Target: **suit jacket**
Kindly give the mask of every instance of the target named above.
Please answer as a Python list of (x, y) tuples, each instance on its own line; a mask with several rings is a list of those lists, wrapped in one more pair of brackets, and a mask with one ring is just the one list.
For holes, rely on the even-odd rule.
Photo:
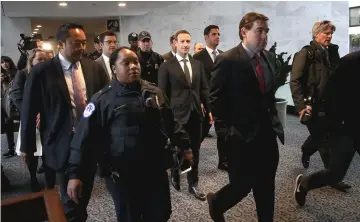
[(28, 74), (26, 69), (24, 69), (18, 71), (15, 76), (12, 87), (10, 92), (9, 92), (11, 99), (21, 114), (21, 108), (23, 96), (24, 86), (25, 86), (27, 74)]
[(183, 70), (179, 62), (175, 56), (160, 66), (158, 77), (158, 86), (163, 90), (170, 102), (170, 105), (173, 110), (175, 119), (176, 119), (182, 124), (186, 124), (190, 116), (192, 106), (197, 111), (201, 120), (203, 119), (203, 116), (201, 108), (201, 104), (202, 102), (207, 113), (211, 111), (210, 110), (209, 91), (204, 69), (202, 64), (198, 61), (189, 56), (189, 62), (191, 63), (192, 71), (192, 83), (189, 83), (186, 78)]
[(102, 55), (99, 56), (101, 57), (99, 57), (94, 61), (96, 62), (100, 65), (102, 66), (105, 71), (108, 77), (109, 81), (110, 84), (110, 81), (113, 79), (109, 77), (112, 76), (112, 73), (108, 73), (108, 70), (105, 63), (104, 59)]
[(211, 106), (213, 114), (214, 120), (220, 124), (221, 132), (227, 135), (234, 135), (246, 141), (252, 141), (259, 132), (261, 126), (271, 126), (277, 134), (282, 142), (284, 141), (284, 133), (283, 128), (277, 116), (277, 111), (275, 107), (275, 62), (269, 52), (265, 51), (263, 53), (269, 68), (273, 75), (265, 76), (266, 86), (266, 91), (264, 95), (260, 90), (255, 69), (252, 65), (250, 59), (241, 43), (240, 45), (229, 50), (217, 56), (212, 74), (210, 93)]
[[(45, 157), (45, 164), (54, 170), (62, 170), (66, 165), (69, 154), (69, 148), (73, 133), (73, 124), (71, 100), (67, 85), (58, 55), (56, 57), (34, 66), (29, 74), (28, 74), (24, 90), (21, 117), (21, 151), (30, 155), (36, 151), (36, 138), (35, 134), (36, 124), (36, 116), (40, 112), (40, 130), (41, 140), (43, 147), (43, 153)], [(81, 65), (86, 87), (88, 102), (93, 95), (109, 83), (109, 79), (102, 67), (92, 60), (86, 59), (81, 59)]]
[[(193, 58), (201, 62), (202, 62), (203, 65), (205, 70), (206, 76), (209, 84), (210, 86), (211, 74), (211, 73), (213, 69), (214, 63), (207, 50), (205, 49), (204, 49), (199, 52), (193, 55)], [(222, 52), (224, 51), (218, 50), (220, 55), (220, 53), (224, 53)]]
[(174, 57), (174, 54), (173, 56), (172, 51), (169, 51), (169, 52), (163, 55), (162, 54), (163, 59), (167, 61), (168, 60)]

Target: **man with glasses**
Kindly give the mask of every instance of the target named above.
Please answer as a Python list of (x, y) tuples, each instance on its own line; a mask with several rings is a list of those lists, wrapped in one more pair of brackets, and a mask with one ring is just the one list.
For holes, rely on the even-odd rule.
[[(33, 67), (27, 77), (23, 95), (21, 118), (21, 154), (25, 159), (32, 156), (36, 150), (36, 135), (37, 115), (40, 114), (40, 125), (39, 129), (41, 136), (41, 142), (43, 146), (43, 152), (46, 184), (47, 188), (54, 188), (55, 182), (59, 180), (61, 199), (64, 207), (64, 211), (68, 221), (85, 222), (87, 218), (86, 208), (90, 199), (92, 189), (97, 166), (80, 170), (83, 183), (82, 196), (78, 204), (71, 200), (67, 194), (67, 187), (69, 178), (65, 175), (64, 170), (67, 166), (70, 153), (70, 143), (74, 134), (76, 125), (81, 117), (87, 103), (94, 94), (102, 89), (110, 82), (104, 70), (100, 65), (93, 61), (82, 57), (86, 43), (86, 38), (84, 30), (82, 26), (74, 23), (68, 23), (60, 26), (56, 35), (59, 49), (59, 53), (55, 57)], [(90, 157), (96, 158), (93, 151), (88, 149)], [(97, 159), (91, 159), (93, 162)]]
[(159, 54), (153, 51), (152, 48), (152, 44), (153, 44), (150, 33), (146, 31), (143, 31), (139, 33), (138, 38), (138, 42), (139, 48), (137, 52), (137, 55), (139, 59), (141, 66), (141, 79), (157, 84), (158, 82), (158, 71), (160, 66), (164, 61), (163, 57)]
[(105, 31), (99, 35), (100, 46), (102, 49), (102, 55), (97, 59), (95, 61), (102, 66), (108, 75), (109, 76), (109, 80), (113, 79), (113, 77), (110, 65), (110, 59), (109, 59), (111, 54), (117, 47), (118, 43), (116, 34), (112, 31)]
[[(329, 20), (314, 23), (312, 30), (312, 35), (313, 39), (309, 45), (303, 47), (299, 52), (295, 54), (291, 74), (290, 86), (294, 103), (299, 114), (301, 123), (306, 125), (310, 134), (302, 146), (302, 156), (301, 160), (304, 168), (308, 168), (310, 157), (318, 150), (326, 170), (330, 163), (329, 141), (330, 137), (327, 127), (330, 119), (324, 109), (325, 102), (324, 95), (324, 91), (328, 81), (329, 76), (334, 72), (340, 61), (340, 57), (338, 51), (338, 46), (330, 43), (336, 28)], [(338, 184), (332, 184), (331, 186), (338, 190), (343, 191), (350, 188), (350, 186), (342, 182)]]

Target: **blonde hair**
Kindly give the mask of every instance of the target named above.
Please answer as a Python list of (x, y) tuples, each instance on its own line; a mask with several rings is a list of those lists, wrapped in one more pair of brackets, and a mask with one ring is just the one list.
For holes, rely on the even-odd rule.
[(312, 33), (313, 40), (317, 34), (325, 32), (327, 29), (331, 28), (331, 29), (334, 33), (336, 30), (335, 24), (334, 26), (331, 22), (332, 21), (326, 20), (322, 20), (324, 21), (316, 22), (315, 22), (314, 26), (313, 24)]
[(28, 73), (29, 73), (32, 67), (32, 63), (35, 57), (37, 52), (45, 52), (44, 50), (37, 48), (30, 50), (28, 56), (26, 69)]

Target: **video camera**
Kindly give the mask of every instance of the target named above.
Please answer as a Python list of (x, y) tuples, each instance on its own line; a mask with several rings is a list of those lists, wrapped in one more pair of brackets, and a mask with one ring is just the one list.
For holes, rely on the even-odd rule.
[(41, 34), (37, 34), (32, 37), (25, 36), (24, 34), (20, 34), (21, 40), (17, 43), (18, 49), (22, 55), (23, 54), (26, 55), (28, 50), (31, 50), (38, 47), (37, 44), (37, 40), (42, 40), (42, 38)]

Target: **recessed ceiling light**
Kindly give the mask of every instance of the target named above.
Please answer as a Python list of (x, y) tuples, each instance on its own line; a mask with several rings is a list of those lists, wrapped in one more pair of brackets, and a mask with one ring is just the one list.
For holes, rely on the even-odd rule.
[(35, 27), (41, 28), (42, 26), (43, 25), (38, 25)]
[(118, 6), (121, 7), (125, 7), (126, 5), (126, 3), (119, 3)]
[(37, 28), (33, 30), (37, 31), (40, 29)]
[(35, 32), (34, 30), (33, 34), (37, 34), (36, 30)]
[(67, 5), (67, 3), (66, 2), (62, 2), (58, 4), (60, 5), (58, 6), (66, 7)]

